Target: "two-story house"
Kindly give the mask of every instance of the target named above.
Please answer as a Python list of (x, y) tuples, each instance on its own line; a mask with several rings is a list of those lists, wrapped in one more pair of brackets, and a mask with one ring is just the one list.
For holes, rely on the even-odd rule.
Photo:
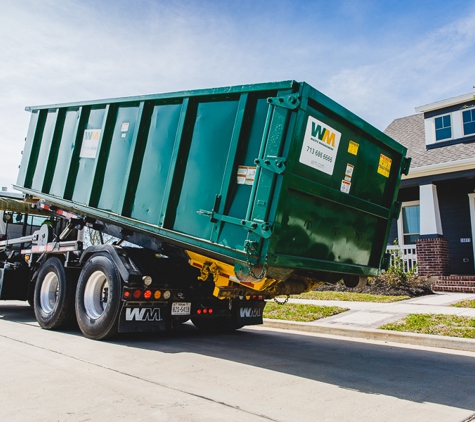
[(460, 275), (475, 275), (475, 244), (475, 99), (472, 93), (417, 107), (417, 114), (394, 120), (384, 132), (408, 148), (408, 155), (412, 160), (409, 174), (403, 177), (398, 199), (402, 202), (402, 209), (398, 223), (393, 225), (390, 239), (391, 244), (395, 238), (404, 252), (406, 261), (417, 260), (419, 274), (437, 276)]

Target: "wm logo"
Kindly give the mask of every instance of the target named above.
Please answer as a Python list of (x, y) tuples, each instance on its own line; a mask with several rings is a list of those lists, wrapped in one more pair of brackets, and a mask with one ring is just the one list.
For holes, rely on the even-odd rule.
[(331, 132), (328, 128), (323, 127), (319, 124), (316, 124), (313, 120), (312, 123), (312, 137), (317, 137), (320, 141), (324, 142), (333, 147), (335, 147), (335, 133)]
[(126, 308), (126, 313), (125, 317), (126, 321), (161, 321), (160, 308)]
[(257, 308), (245, 307), (247, 308), (240, 308), (240, 316), (241, 318), (245, 318), (260, 317), (261, 315), (261, 309)]

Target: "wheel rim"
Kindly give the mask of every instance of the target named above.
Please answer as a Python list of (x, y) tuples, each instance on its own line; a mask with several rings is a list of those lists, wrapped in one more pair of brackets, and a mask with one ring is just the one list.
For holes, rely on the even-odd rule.
[(58, 300), (59, 286), (59, 281), (57, 275), (53, 272), (49, 272), (46, 276), (41, 286), (40, 295), (40, 304), (41, 308), (44, 312), (48, 314), (52, 312), (56, 305)]
[(106, 275), (101, 271), (93, 272), (88, 279), (85, 287), (84, 296), (84, 303), (86, 314), (92, 319), (98, 319), (104, 312), (107, 307), (109, 296), (109, 285)]

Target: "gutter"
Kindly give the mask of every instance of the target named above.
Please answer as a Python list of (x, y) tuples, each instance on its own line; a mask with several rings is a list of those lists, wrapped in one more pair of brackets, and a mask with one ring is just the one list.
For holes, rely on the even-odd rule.
[(413, 169), (411, 168), (408, 175), (403, 175), (401, 180), (405, 180), (434, 175), (456, 172), (475, 169), (475, 157), (446, 163), (441, 163), (418, 167)]

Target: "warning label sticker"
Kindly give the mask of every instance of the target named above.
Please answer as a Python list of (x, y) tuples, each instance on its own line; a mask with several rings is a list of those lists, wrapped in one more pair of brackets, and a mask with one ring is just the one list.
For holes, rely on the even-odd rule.
[(332, 176), (336, 159), (341, 136), (340, 132), (311, 116), (309, 116), (299, 161), (304, 164), (321, 171)]
[(358, 153), (359, 144), (351, 140), (350, 140), (348, 148), (348, 152), (354, 155), (357, 155)]
[(390, 173), (392, 161), (390, 158), (382, 154), (381, 153), (378, 168), (378, 173), (388, 178)]
[(342, 180), (340, 191), (344, 193), (349, 194), (351, 186), (351, 182), (350, 182), (346, 180)]
[(84, 133), (82, 144), (79, 156), (81, 158), (96, 158), (99, 142), (101, 134), (101, 129), (86, 129)]
[(351, 178), (353, 175), (354, 167), (353, 165), (348, 163), (346, 168), (345, 175), (351, 179)]
[(238, 167), (237, 176), (237, 184), (253, 185), (254, 179), (255, 179), (256, 167), (250, 166), (240, 166)]

